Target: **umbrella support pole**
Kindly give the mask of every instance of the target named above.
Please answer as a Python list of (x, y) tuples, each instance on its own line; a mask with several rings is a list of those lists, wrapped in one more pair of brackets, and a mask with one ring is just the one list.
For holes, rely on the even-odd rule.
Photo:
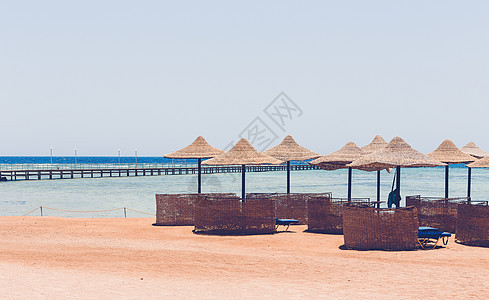
[(202, 159), (200, 157), (198, 160), (198, 192), (200, 195), (201, 191), (201, 163)]
[(402, 200), (401, 195), (400, 183), (401, 173), (401, 168), (402, 167), (398, 166), (396, 168), (396, 177), (397, 175), (396, 182), (396, 188), (398, 192), (398, 198), (399, 196), (400, 200)]
[(351, 202), (351, 195), (352, 179), (352, 169), (350, 166), (348, 169), (348, 202)]
[(445, 167), (445, 198), (449, 198), (449, 166), (448, 163)]
[(290, 194), (290, 161), (287, 161), (287, 194)]
[(377, 208), (380, 208), (380, 189), (381, 185), (380, 187), (381, 175), (381, 171), (379, 171), (381, 170), (377, 171)]
[(471, 198), (471, 169), (472, 168), (468, 167), (468, 180), (467, 195), (468, 201), (470, 204)]
[(245, 189), (245, 180), (246, 166), (244, 165), (242, 165), (242, 199), (244, 200), (246, 196)]

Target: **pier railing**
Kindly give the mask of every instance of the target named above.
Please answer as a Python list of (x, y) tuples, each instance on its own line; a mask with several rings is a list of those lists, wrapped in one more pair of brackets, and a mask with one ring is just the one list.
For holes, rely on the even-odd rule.
[[(146, 176), (169, 175), (174, 175), (197, 174), (198, 170), (197, 166), (165, 164), (159, 164), (144, 163), (140, 164), (33, 164), (9, 165), (9, 169), (0, 169), (0, 181), (33, 180), (52, 179), (85, 178), (112, 177)], [(240, 173), (242, 169), (241, 166), (206, 166), (201, 168), (202, 174), (225, 173)], [(252, 172), (286, 171), (286, 165), (261, 165), (259, 166), (246, 166), (246, 172)], [(317, 166), (307, 165), (291, 165), (290, 170), (295, 171), (317, 169)]]
[(163, 168), (190, 168), (197, 167), (197, 164), (193, 163), (124, 163), (79, 163), (75, 164), (73, 163), (51, 164), (0, 164), (0, 171), (12, 171), (35, 170), (65, 170), (98, 169), (140, 169)]

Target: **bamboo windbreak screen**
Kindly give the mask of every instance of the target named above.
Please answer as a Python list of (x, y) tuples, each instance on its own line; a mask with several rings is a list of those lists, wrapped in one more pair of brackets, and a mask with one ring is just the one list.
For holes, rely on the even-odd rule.
[(275, 233), (275, 204), (274, 200), (267, 197), (251, 199), (244, 201), (238, 198), (234, 198), (214, 196), (205, 196), (198, 199), (195, 206), (195, 220), (194, 233), (201, 233), (229, 235), (254, 234)]
[[(332, 198), (330, 194), (325, 196), (313, 196), (308, 199), (308, 232), (335, 234), (343, 234), (343, 205), (349, 202), (347, 198)], [(361, 203), (370, 203), (370, 198), (352, 198), (350, 202)]]
[(360, 205), (352, 203), (343, 205), (343, 230), (345, 247), (349, 249), (366, 250), (411, 250), (416, 248), (418, 244), (418, 225), (417, 210), (415, 207), (411, 207), (392, 209), (383, 209), (375, 208), (365, 205)]
[(229, 193), (219, 193), (215, 194), (156, 194), (156, 221), (155, 225), (180, 226), (194, 226), (195, 207), (195, 203), (200, 196), (204, 195), (212, 195), (230, 197), (236, 196), (235, 194)]
[(406, 197), (406, 206), (415, 206), (418, 210), (418, 214), (419, 226), (424, 226), (433, 227), (443, 231), (455, 233), (457, 218), (457, 210), (458, 204), (469, 200), (465, 197), (461, 198), (447, 198), (425, 197), (418, 195), (414, 196), (410, 196)]
[(489, 247), (489, 207), (486, 202), (477, 205), (466, 203), (459, 204), (457, 208), (458, 212), (456, 231), (456, 237), (457, 241), (463, 244), (475, 246)]
[(299, 224), (304, 225), (308, 224), (308, 202), (311, 197), (319, 196), (322, 197), (331, 197), (330, 193), (293, 193), (289, 194), (283, 193), (247, 193), (247, 199), (262, 198), (270, 198), (275, 200), (275, 217), (280, 219), (282, 218), (291, 219), (295, 219), (299, 221), (298, 225)]

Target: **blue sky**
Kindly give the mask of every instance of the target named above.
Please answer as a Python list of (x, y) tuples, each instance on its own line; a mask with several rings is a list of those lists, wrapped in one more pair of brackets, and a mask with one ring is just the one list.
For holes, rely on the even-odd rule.
[[(117, 149), (130, 156), (137, 149), (140, 156), (160, 155), (185, 146), (201, 134), (214, 146), (223, 148), (232, 141), (258, 116), (277, 135), (274, 145), (288, 133), (304, 146), (323, 154), (335, 151), (351, 140), (361, 146), (380, 133), (387, 140), (399, 135), (421, 152), (433, 151), (445, 138), (450, 138), (460, 147), (471, 140), (489, 152), (488, 121), (489, 97), (489, 1), (245, 1), (238, 3), (227, 1), (53, 1), (3, 1), (0, 5), (0, 74), (1, 126), (0, 155), (48, 155), (52, 146), (56, 155), (72, 155), (76, 147), (79, 155), (117, 155)], [(281, 129), (262, 111), (283, 90), (303, 112), (297, 116)]]

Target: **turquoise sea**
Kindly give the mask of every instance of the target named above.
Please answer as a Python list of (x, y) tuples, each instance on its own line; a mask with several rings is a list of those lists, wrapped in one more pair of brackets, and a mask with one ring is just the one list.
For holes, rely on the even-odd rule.
[[(124, 217), (123, 210), (103, 212), (91, 212), (85, 213), (56, 211), (47, 208), (75, 211), (89, 211), (104, 210), (124, 207), (152, 214), (155, 214), (155, 193), (194, 193), (197, 189), (197, 175), (163, 175), (161, 176), (147, 176), (112, 178), (90, 178), (78, 179), (15, 181), (0, 182), (0, 216), (17, 216), (22, 215), (40, 206), (44, 206), (43, 213), (48, 216), (81, 217)], [(296, 193), (319, 192), (332, 192), (334, 197), (347, 197), (347, 170), (326, 171), (322, 170), (291, 171), (291, 192)], [(403, 168), (401, 174), (401, 192), (403, 199), (402, 206), (406, 195), (416, 195), (442, 197), (444, 193), (444, 168)], [(286, 192), (286, 171), (246, 173), (246, 192)], [(232, 192), (241, 194), (241, 174), (237, 173), (203, 175), (202, 192)], [(352, 196), (376, 198), (376, 173), (353, 170)], [(472, 169), (472, 200), (489, 200), (489, 170), (481, 169)], [(450, 169), (450, 197), (465, 197), (467, 192), (467, 167), (455, 166)], [(391, 189), (394, 173), (381, 172), (382, 201), (385, 201)], [(150, 216), (127, 210), (127, 217), (148, 217)], [(39, 211), (35, 211), (30, 215), (39, 215)]]

